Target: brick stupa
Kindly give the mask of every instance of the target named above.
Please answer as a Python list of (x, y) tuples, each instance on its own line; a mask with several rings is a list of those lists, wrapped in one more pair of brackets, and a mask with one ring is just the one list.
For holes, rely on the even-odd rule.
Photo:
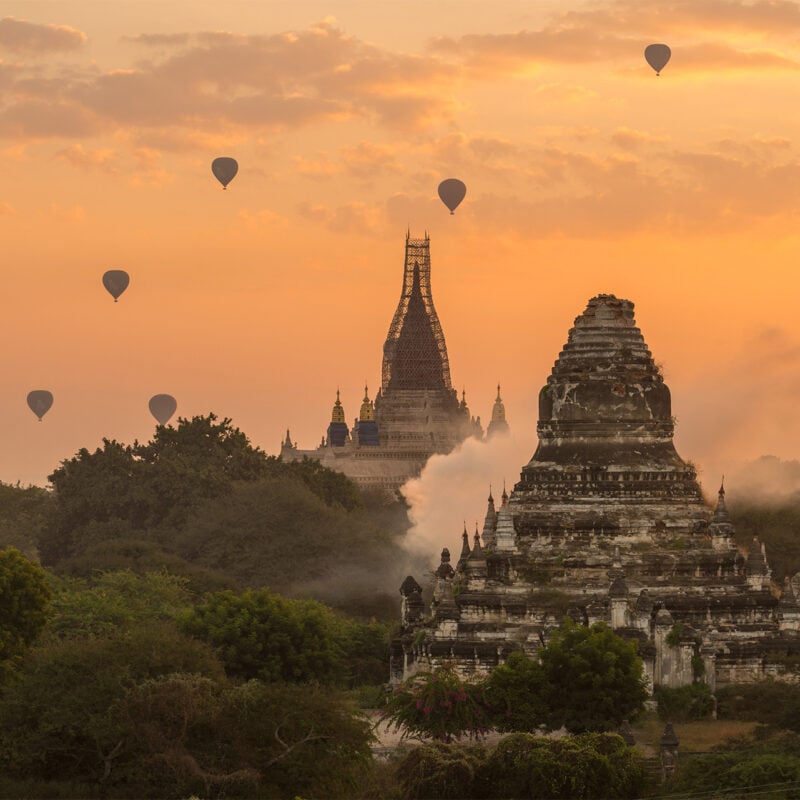
[(397, 680), (449, 660), (465, 673), (490, 670), (517, 648), (534, 655), (566, 615), (583, 624), (604, 621), (623, 636), (636, 641), (651, 685), (678, 686), (702, 680), (710, 684), (758, 680), (767, 675), (782, 677), (800, 651), (800, 612), (789, 583), (782, 593), (772, 584), (764, 546), (755, 541), (747, 557), (736, 548), (721, 486), (715, 512), (704, 503), (694, 467), (680, 458), (674, 446), (670, 393), (634, 319), (633, 303), (606, 294), (593, 297), (574, 325), (539, 397), (538, 446), (509, 497), (504, 494), (498, 510), (491, 495), (482, 536), (462, 534), (462, 553), (456, 570), (437, 569), (430, 617), (408, 618), (392, 649), (392, 679)]

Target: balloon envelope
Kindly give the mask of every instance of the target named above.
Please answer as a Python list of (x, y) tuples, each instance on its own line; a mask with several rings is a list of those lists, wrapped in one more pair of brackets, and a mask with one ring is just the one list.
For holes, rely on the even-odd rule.
[(42, 418), (52, 406), (53, 402), (53, 397), (52, 393), (46, 390), (33, 390), (27, 394), (27, 403), (29, 407), (41, 422)]
[(128, 273), (122, 270), (109, 270), (104, 273), (102, 280), (103, 284), (106, 289), (112, 296), (116, 302), (120, 295), (125, 291), (129, 284), (130, 279)]
[(214, 175), (222, 185), (224, 190), (230, 182), (231, 182), (238, 172), (238, 164), (235, 159), (228, 157), (218, 157), (212, 163), (211, 169)]
[(645, 48), (644, 54), (646, 60), (651, 67), (655, 70), (657, 75), (666, 65), (670, 59), (671, 55), (671, 49), (665, 44), (651, 44)]
[(159, 394), (152, 397), (149, 402), (149, 409), (151, 413), (161, 425), (166, 425), (175, 412), (178, 404), (173, 396), (165, 394)]
[(462, 181), (452, 178), (443, 181), (439, 184), (438, 193), (442, 201), (450, 210), (452, 215), (455, 209), (461, 202), (464, 198), (466, 193), (466, 186)]

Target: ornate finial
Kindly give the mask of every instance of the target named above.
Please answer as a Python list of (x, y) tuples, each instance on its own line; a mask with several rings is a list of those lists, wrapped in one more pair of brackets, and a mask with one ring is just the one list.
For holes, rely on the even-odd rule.
[(496, 400), (499, 401), (501, 400), (500, 391), (500, 384), (498, 381), (497, 388), (497, 396)]
[(345, 413), (340, 398), (340, 392), (337, 386), (336, 399), (332, 411), (331, 422), (338, 422), (345, 423)]
[(501, 496), (502, 504), (502, 505), (506, 505), (508, 502), (509, 497), (506, 490), (506, 486), (505, 479), (503, 481), (503, 492)]
[(719, 491), (719, 495), (723, 497), (724, 497), (725, 493), (724, 486), (724, 473), (722, 476), (721, 485)]
[(473, 547), (471, 555), (472, 559), (477, 559), (482, 557), (482, 548), (477, 523), (476, 524), (473, 542)]
[(286, 433), (286, 437), (283, 443), (282, 444), (283, 447), (286, 447), (291, 448), (293, 445), (290, 436), (290, 432), (289, 428), (287, 428)]
[(368, 386), (365, 381), (365, 393), (360, 410), (359, 421), (371, 421), (375, 419), (374, 410), (374, 405), (372, 401), (370, 401), (368, 394)]
[(492, 493), (492, 491), (491, 482), (489, 485), (489, 494), (488, 501), (493, 504), (494, 500)]

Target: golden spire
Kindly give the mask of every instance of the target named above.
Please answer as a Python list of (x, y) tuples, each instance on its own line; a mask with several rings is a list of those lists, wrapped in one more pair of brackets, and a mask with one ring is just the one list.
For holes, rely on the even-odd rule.
[(368, 392), (368, 387), (365, 383), (365, 393), (360, 410), (359, 421), (370, 421), (374, 420), (374, 403), (369, 399)]
[(337, 390), (336, 400), (332, 410), (331, 422), (335, 422), (345, 423), (345, 412), (340, 400), (340, 393), (338, 387)]

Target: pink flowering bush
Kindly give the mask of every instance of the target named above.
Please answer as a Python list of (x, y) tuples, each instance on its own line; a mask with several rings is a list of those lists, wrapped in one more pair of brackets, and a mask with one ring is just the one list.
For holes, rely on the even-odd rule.
[(462, 737), (479, 738), (491, 728), (491, 715), (482, 682), (462, 680), (451, 666), (446, 666), (434, 672), (418, 674), (401, 685), (390, 698), (383, 715), (395, 729), (402, 730), (404, 737), (411, 736), (449, 742)]

